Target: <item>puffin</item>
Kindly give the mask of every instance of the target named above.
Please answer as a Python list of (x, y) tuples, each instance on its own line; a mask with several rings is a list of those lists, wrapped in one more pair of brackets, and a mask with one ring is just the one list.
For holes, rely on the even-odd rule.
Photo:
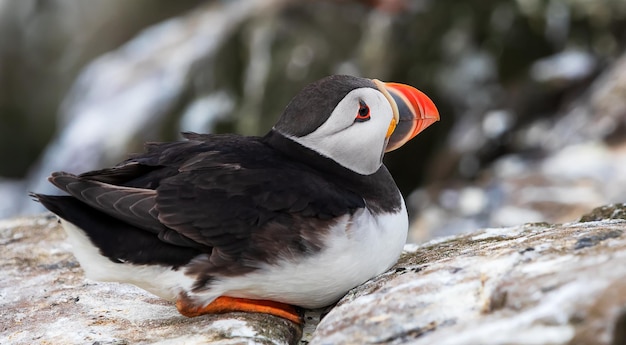
[(89, 279), (133, 284), (175, 304), (180, 314), (190, 317), (208, 314), (232, 312), (267, 313), (302, 325), (302, 308), (320, 308), (333, 304), (351, 289), (388, 270), (399, 258), (407, 237), (408, 217), (403, 197), (383, 162), (383, 154), (398, 148), (439, 119), (439, 114), (433, 102), (413, 86), (345, 75), (333, 75), (307, 85), (288, 104), (277, 122), (266, 135), (257, 137), (228, 134), (183, 133), (184, 141), (147, 144), (143, 153), (133, 155), (113, 167), (76, 174), (54, 171), (48, 180), (65, 195), (30, 194), (33, 198), (57, 216), (66, 233), (74, 254)]

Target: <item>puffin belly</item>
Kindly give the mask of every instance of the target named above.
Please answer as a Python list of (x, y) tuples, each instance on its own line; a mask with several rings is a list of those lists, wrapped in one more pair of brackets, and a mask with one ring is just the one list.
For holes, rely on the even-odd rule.
[[(313, 255), (298, 259), (286, 259), (275, 265), (266, 265), (251, 273), (236, 277), (223, 277), (211, 283), (211, 291), (227, 296), (256, 299), (267, 299), (308, 308), (317, 308), (329, 305), (340, 299), (347, 291), (384, 272), (396, 262), (406, 241), (408, 226), (408, 218), (403, 202), (402, 209), (397, 213), (382, 214), (374, 216), (366, 209), (360, 211), (351, 216), (343, 216), (330, 230), (325, 240), (324, 249)], [(195, 299), (209, 301), (214, 297), (191, 294)]]

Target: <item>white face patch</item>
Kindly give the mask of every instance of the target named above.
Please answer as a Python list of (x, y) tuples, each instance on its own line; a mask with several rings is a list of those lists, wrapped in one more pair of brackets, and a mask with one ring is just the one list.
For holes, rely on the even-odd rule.
[[(393, 111), (389, 102), (381, 92), (372, 88), (358, 88), (348, 93), (337, 105), (326, 122), (313, 132), (303, 137), (289, 137), (293, 140), (335, 161), (344, 167), (363, 175), (373, 174), (379, 169), (382, 163), (382, 158), (386, 144), (386, 135), (393, 116)], [(354, 122), (360, 107), (360, 102), (364, 102), (369, 107), (370, 113), (370, 120), (361, 122)]]

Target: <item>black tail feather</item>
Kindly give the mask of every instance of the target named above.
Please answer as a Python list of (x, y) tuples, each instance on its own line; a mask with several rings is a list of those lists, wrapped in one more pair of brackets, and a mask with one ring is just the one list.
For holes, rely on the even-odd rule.
[(64, 204), (64, 199), (73, 199), (69, 196), (60, 196), (40, 194), (31, 192), (30, 191), (29, 196), (33, 198), (33, 200), (40, 203), (47, 209), (61, 218), (66, 219), (65, 214), (64, 207), (61, 206)]
[(101, 254), (114, 262), (128, 262), (136, 264), (159, 265), (179, 267), (187, 263), (201, 253), (198, 249), (178, 246), (161, 241), (156, 234), (143, 230), (116, 219), (92, 208), (71, 196), (58, 196), (30, 193), (30, 196), (59, 217), (83, 230), (93, 244), (99, 248)]

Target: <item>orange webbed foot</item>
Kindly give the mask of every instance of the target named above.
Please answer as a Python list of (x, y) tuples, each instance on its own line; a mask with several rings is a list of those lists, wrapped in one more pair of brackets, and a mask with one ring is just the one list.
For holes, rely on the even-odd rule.
[(194, 304), (185, 296), (180, 296), (176, 303), (176, 307), (181, 314), (188, 317), (193, 317), (205, 314), (218, 314), (232, 312), (239, 312), (262, 313), (277, 316), (291, 321), (302, 326), (303, 320), (298, 308), (294, 306), (278, 302), (267, 300), (259, 300), (221, 296), (217, 298), (212, 302), (205, 306), (198, 306)]

